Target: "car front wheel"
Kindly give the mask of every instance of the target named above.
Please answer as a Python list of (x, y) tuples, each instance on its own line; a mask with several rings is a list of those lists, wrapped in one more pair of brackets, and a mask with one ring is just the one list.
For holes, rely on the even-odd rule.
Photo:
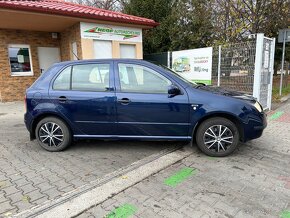
[(55, 152), (64, 150), (66, 147), (70, 145), (72, 140), (72, 136), (70, 131), (67, 125), (61, 120), (55, 117), (49, 117), (42, 119), (37, 125), (35, 131), (36, 138), (38, 142), (39, 145), (43, 148), (48, 151)]
[(235, 124), (231, 121), (225, 118), (219, 117), (215, 117), (204, 121), (199, 127), (196, 133), (196, 142), (201, 151), (210, 156), (217, 157), (222, 157), (226, 156), (230, 154), (237, 148), (239, 141), (239, 133), (238, 129)]

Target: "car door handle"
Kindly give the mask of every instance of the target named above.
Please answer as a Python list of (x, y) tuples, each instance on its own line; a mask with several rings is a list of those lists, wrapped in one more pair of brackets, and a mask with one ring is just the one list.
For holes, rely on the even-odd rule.
[(67, 101), (67, 98), (65, 96), (61, 96), (58, 98), (59, 102), (63, 103)]
[(118, 102), (124, 105), (126, 105), (130, 103), (131, 101), (127, 98), (121, 98), (123, 99), (118, 99)]

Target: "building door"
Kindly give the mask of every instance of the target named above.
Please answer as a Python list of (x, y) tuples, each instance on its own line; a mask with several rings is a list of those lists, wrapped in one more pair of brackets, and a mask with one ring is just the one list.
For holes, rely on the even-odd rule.
[(94, 58), (97, 59), (103, 59), (112, 58), (112, 41), (98, 40), (94, 40)]
[(60, 49), (57, 47), (38, 47), (38, 51), (39, 67), (40, 67), (41, 73), (45, 72), (49, 67), (55, 63), (60, 62)]
[(134, 58), (132, 59), (136, 58), (136, 45), (126, 44), (120, 44), (120, 58)]

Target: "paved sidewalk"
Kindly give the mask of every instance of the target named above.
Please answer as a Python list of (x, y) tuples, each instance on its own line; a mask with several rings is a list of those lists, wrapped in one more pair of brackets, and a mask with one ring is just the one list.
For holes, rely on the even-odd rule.
[(78, 216), (78, 218), (89, 217), (142, 217), (146, 218), (165, 217), (175, 218), (182, 217), (239, 217), (243, 218), (248, 217), (275, 217), (290, 218), (290, 213), (290, 102), (289, 102), (268, 115), (269, 122), (268, 127), (261, 138), (242, 145), (233, 155), (225, 158), (211, 158), (201, 154), (195, 147), (193, 154), (187, 158), (144, 180), (122, 192), (112, 197), (101, 204), (89, 209)]
[(29, 135), (24, 125), (23, 120), (24, 106), (23, 102), (18, 102), (14, 103), (0, 103), (0, 217), (12, 216), (15, 214), (50, 200), (57, 199), (65, 194), (91, 182), (109, 173), (113, 172), (134, 162), (159, 152), (163, 149), (173, 147), (173, 144), (161, 142), (121, 142), (113, 141), (109, 142), (99, 141), (85, 141), (76, 143), (65, 151), (57, 153), (51, 153), (44, 150), (34, 141), (29, 141)]
[(273, 150), (278, 152), (282, 152), (288, 154), (290, 154), (290, 100), (288, 100), (288, 102), (284, 104), (280, 107), (275, 110), (276, 111), (271, 111), (268, 115), (268, 125), (264, 132), (262, 137), (253, 141), (248, 142), (247, 144), (250, 145), (269, 150)]

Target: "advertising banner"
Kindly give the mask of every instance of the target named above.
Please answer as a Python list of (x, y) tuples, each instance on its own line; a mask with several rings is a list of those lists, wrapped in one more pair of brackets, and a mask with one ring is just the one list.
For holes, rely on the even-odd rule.
[(117, 26), (102, 24), (88, 23), (84, 23), (82, 22), (80, 26), (81, 32), (81, 37), (83, 38), (100, 40), (104, 40), (134, 42), (142, 42), (142, 29), (137, 28), (125, 27)]
[(209, 85), (211, 84), (212, 64), (212, 47), (206, 47), (208, 48), (203, 48), (188, 50), (176, 51), (172, 52), (172, 69), (186, 79), (192, 81), (197, 82), (201, 82)]

